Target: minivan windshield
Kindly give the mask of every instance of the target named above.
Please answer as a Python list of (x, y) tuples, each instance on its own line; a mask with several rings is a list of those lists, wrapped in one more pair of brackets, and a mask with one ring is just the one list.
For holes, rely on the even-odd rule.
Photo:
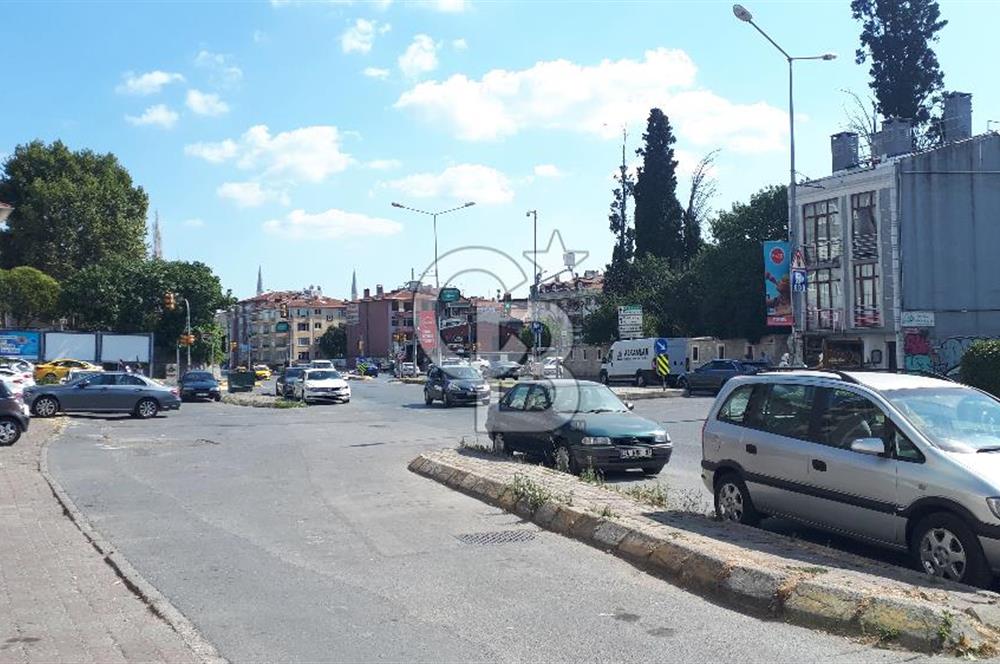
[(562, 413), (578, 413), (627, 412), (627, 409), (620, 399), (608, 387), (601, 385), (584, 385), (557, 386), (554, 390), (554, 397), (553, 410)]
[(341, 374), (334, 370), (310, 370), (305, 375), (305, 379), (310, 381), (325, 380), (337, 379), (341, 378)]
[(214, 376), (208, 372), (190, 372), (185, 374), (182, 380), (185, 381), (210, 381), (214, 380)]
[(935, 445), (947, 449), (961, 444), (980, 452), (1000, 452), (1000, 402), (985, 394), (968, 388), (956, 386), (950, 387), (885, 391), (885, 397), (904, 413), (912, 424)]

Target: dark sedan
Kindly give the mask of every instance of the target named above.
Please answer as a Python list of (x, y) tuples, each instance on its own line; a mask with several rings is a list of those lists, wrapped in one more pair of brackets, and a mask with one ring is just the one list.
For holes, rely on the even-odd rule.
[(95, 375), (74, 380), (62, 385), (39, 385), (24, 389), (24, 399), (34, 414), (40, 417), (51, 417), (60, 412), (125, 412), (139, 418), (151, 418), (164, 410), (178, 410), (182, 403), (177, 389), (169, 388), (149, 378), (135, 374), (119, 372), (104, 372)]
[(690, 372), (686, 373), (678, 379), (678, 387), (689, 393), (697, 391), (704, 391), (717, 393), (728, 380), (736, 376), (756, 374), (767, 369), (769, 365), (763, 362), (718, 359), (707, 363)]
[(294, 382), (299, 379), (308, 367), (296, 366), (290, 367), (286, 367), (276, 380), (275, 391), (275, 395), (281, 397), (291, 397), (293, 393)]
[(429, 370), (424, 387), (424, 397), (426, 405), (430, 405), (436, 400), (440, 400), (446, 408), (458, 404), (474, 404), (479, 403), (486, 406), (490, 401), (490, 387), (477, 370), (470, 366), (464, 365), (433, 367)]
[(637, 468), (648, 474), (658, 474), (670, 458), (673, 449), (667, 432), (656, 423), (636, 415), (606, 386), (595, 382), (560, 379), (518, 382), (501, 400), (489, 410), (486, 425), (496, 454), (509, 454), (516, 451), (547, 460), (561, 470), (577, 473), (589, 467), (599, 470), (623, 470)]
[(183, 375), (179, 383), (180, 396), (183, 401), (199, 399), (221, 401), (221, 393), (220, 384), (213, 374), (207, 371), (190, 371)]
[(507, 378), (517, 379), (522, 371), (522, 365), (516, 362), (510, 361), (499, 361), (492, 364), (489, 371), (490, 376), (495, 379), (509, 379)]

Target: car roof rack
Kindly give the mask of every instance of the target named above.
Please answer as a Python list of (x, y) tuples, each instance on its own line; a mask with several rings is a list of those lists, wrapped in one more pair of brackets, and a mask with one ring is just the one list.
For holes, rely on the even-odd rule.
[(827, 373), (835, 375), (842, 381), (855, 384), (860, 383), (857, 379), (845, 372), (837, 369), (818, 367), (774, 367), (760, 371), (757, 375), (772, 373), (779, 373), (799, 371), (807, 371)]
[(758, 375), (775, 372), (810, 371), (834, 374), (845, 382), (856, 384), (861, 382), (847, 372), (858, 373), (888, 373), (920, 376), (942, 380), (949, 382), (957, 382), (943, 374), (932, 371), (905, 369), (867, 368), (863, 367), (838, 369), (819, 367), (775, 367), (758, 372)]

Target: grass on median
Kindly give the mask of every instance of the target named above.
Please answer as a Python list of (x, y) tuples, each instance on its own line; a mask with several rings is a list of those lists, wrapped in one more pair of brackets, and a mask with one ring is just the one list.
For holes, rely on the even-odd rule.
[(573, 505), (573, 493), (553, 493), (542, 485), (518, 473), (514, 477), (512, 481), (508, 486), (512, 491), (517, 500), (526, 499), (530, 509), (536, 510), (545, 503), (551, 500), (567, 505)]

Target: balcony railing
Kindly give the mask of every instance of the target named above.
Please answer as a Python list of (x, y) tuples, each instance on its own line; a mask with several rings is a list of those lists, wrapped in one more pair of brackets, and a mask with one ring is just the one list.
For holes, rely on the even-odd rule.
[(856, 305), (854, 308), (854, 327), (859, 328), (868, 328), (881, 327), (882, 323), (879, 307), (873, 306), (866, 306)]
[(842, 247), (842, 243), (839, 237), (828, 240), (823, 240), (810, 244), (804, 245), (806, 263), (811, 267), (818, 265), (829, 264), (835, 264), (839, 265)]
[(874, 260), (878, 259), (878, 236), (874, 233), (860, 235), (855, 235), (852, 240), (852, 258), (855, 260)]

